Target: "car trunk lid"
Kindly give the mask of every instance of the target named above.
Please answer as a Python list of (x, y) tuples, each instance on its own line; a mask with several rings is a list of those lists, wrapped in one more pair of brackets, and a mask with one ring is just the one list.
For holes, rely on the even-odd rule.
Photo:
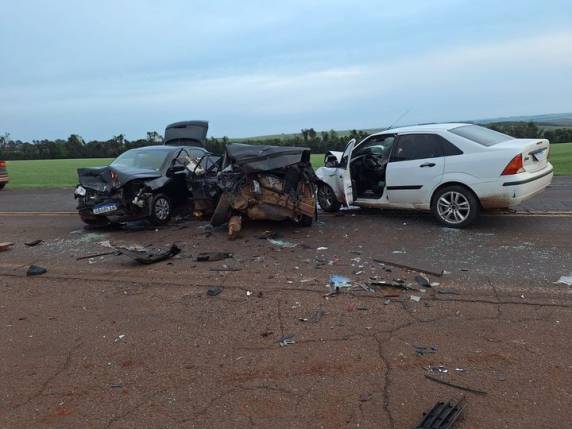
[(546, 167), (548, 160), (548, 156), (550, 147), (548, 139), (514, 139), (496, 145), (495, 147), (504, 149), (511, 148), (515, 148), (515, 155), (521, 154), (525, 171), (532, 173), (541, 170)]

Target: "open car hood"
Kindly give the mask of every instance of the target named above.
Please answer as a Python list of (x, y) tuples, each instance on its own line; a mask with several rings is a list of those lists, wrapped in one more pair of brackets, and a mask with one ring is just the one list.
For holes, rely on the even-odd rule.
[(247, 173), (263, 172), (283, 168), (302, 162), (310, 162), (310, 149), (301, 147), (289, 147), (241, 144), (230, 144), (226, 146), (225, 160), (224, 162), (225, 166), (230, 164), (235, 166)]
[[(163, 175), (159, 172), (153, 170), (129, 168), (119, 168), (108, 166), (107, 167), (85, 168), (81, 168), (77, 170), (80, 184), (85, 188), (91, 189), (100, 192), (106, 192), (110, 191), (114, 188), (119, 188), (134, 180), (150, 180), (158, 178)], [(116, 176), (115, 180), (112, 179), (112, 175)]]

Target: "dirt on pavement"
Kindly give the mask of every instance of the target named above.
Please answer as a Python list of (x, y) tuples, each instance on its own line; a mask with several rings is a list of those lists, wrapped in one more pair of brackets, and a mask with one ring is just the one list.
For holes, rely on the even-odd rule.
[[(439, 227), (430, 216), (358, 210), (322, 216), (311, 229), (284, 223), (248, 223), (237, 241), (228, 241), (224, 229), (211, 231), (203, 221), (181, 221), (155, 231), (85, 230), (76, 215), (0, 216), (1, 241), (15, 241), (13, 249), (0, 253), (0, 427), (209, 428), (259, 427), (292, 428), (412, 428), (437, 401), (467, 397), (466, 413), (458, 428), (539, 428), (572, 427), (572, 370), (569, 339), (572, 335), (571, 288), (553, 282), (572, 271), (571, 216), (486, 216), (473, 228), (458, 231)], [(439, 285), (411, 292), (382, 286), (371, 292), (359, 288), (327, 297), (330, 274), (348, 276), (356, 286), (376, 277), (390, 281), (399, 277), (418, 290), (414, 272), (380, 264), (373, 259), (389, 260), (434, 271), (447, 270), (446, 275), (428, 277)], [(139, 265), (128, 257), (111, 255), (76, 261), (78, 257), (109, 251), (108, 242), (166, 247), (175, 242), (183, 251), (176, 257), (150, 266)], [(234, 258), (213, 262), (194, 262), (198, 253), (211, 251), (233, 252)], [(260, 237), (269, 229), (297, 247), (283, 249)], [(448, 382), (488, 392), (483, 396), (427, 380), (426, 373)], [(24, 274), (31, 263), (47, 268), (47, 274), (30, 278)], [(436, 352), (418, 356), (416, 346), (435, 347)], [(280, 337), (293, 335), (294, 344), (280, 346)], [(208, 288), (222, 288), (220, 295), (207, 296)], [(44, 242), (31, 248), (23, 244), (38, 239)], [(427, 369), (443, 365), (447, 373)]]

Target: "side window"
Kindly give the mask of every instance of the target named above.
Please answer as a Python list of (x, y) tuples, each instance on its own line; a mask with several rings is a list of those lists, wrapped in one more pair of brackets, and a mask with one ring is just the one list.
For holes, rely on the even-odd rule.
[(400, 136), (397, 142), (397, 146), (393, 152), (391, 162), (404, 161), (439, 157), (443, 156), (443, 146), (441, 137), (433, 134), (410, 134)]
[(186, 150), (182, 150), (175, 160), (173, 164), (176, 166), (187, 166), (190, 161), (190, 157), (187, 151)]
[(442, 140), (443, 146), (443, 155), (446, 156), (452, 156), (459, 155), (463, 154), (463, 151), (461, 150), (456, 146), (444, 138), (440, 136), (437, 136)]

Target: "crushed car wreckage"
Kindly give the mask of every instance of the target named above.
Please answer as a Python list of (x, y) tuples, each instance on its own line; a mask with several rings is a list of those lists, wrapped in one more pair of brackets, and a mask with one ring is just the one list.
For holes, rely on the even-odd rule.
[(237, 144), (228, 144), (223, 158), (208, 162), (205, 158), (203, 162), (207, 167), (190, 176), (190, 190), (194, 197), (195, 209), (199, 208), (207, 213), (212, 213), (211, 224), (216, 227), (229, 221), (229, 226), (235, 233), (240, 230), (240, 222), (243, 215), (252, 220), (273, 220), (278, 221), (291, 220), (303, 226), (311, 226), (317, 212), (316, 193), (318, 180), (314, 173), (310, 161), (310, 150), (306, 148)]

